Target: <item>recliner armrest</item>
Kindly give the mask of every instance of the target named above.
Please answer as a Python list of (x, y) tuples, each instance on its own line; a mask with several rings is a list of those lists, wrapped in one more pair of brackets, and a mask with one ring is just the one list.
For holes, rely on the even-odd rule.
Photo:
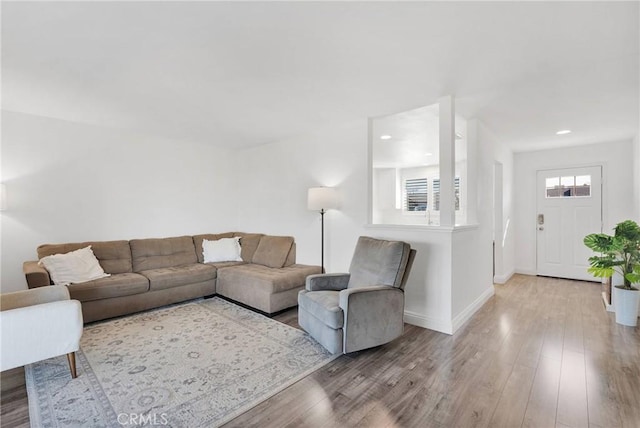
[(346, 312), (348, 308), (349, 300), (354, 296), (365, 293), (376, 293), (385, 292), (390, 293), (394, 295), (398, 293), (401, 297), (404, 293), (402, 289), (389, 286), (385, 285), (372, 285), (374, 286), (358, 287), (345, 289), (340, 291), (339, 298), (339, 306)]
[(48, 271), (43, 267), (38, 264), (38, 261), (27, 261), (23, 263), (23, 271), (25, 275), (28, 287), (31, 289), (50, 285), (51, 283), (50, 277)]
[(350, 274), (346, 273), (333, 273), (331, 274), (316, 274), (307, 276), (305, 287), (307, 291), (330, 290), (340, 291), (346, 289), (349, 282)]

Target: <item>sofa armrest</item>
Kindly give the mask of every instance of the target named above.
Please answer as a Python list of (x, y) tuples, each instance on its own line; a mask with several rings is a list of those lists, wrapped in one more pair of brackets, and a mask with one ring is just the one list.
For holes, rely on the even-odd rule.
[(21, 366), (56, 356), (67, 354), (78, 350), (80, 338), (83, 330), (83, 321), (80, 302), (73, 300), (64, 300), (8, 310), (0, 312), (0, 329), (2, 337), (2, 348), (0, 362), (0, 370), (5, 370)]
[(386, 343), (402, 335), (404, 327), (404, 293), (401, 289), (384, 285), (375, 285), (373, 286), (351, 288), (340, 291), (339, 296), (339, 307), (343, 310), (344, 316), (343, 339), (343, 352), (347, 353), (369, 348)]
[(53, 286), (41, 287), (34, 289), (1, 294), (0, 297), (0, 311), (3, 311), (43, 304), (52, 302), (68, 300), (71, 298), (67, 287), (59, 285), (55, 285)]
[(307, 291), (330, 290), (340, 291), (346, 289), (351, 275), (347, 273), (334, 273), (332, 274), (316, 274), (307, 276), (305, 287)]
[(38, 261), (28, 261), (23, 263), (23, 271), (25, 275), (28, 287), (29, 289), (34, 288), (46, 286), (50, 285), (51, 283), (50, 277), (48, 271), (43, 267), (38, 265)]

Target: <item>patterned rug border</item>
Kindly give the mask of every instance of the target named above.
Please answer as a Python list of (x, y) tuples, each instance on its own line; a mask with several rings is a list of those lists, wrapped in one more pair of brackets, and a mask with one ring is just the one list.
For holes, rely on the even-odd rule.
[[(339, 358), (342, 354), (335, 354), (287, 380), (281, 385), (260, 395), (221, 418), (213, 426), (218, 427), (230, 422), (239, 416), (274, 396)], [(280, 324), (282, 328), (293, 330), (306, 334), (303, 330), (290, 326), (251, 310), (217, 297), (209, 299), (197, 299), (170, 305), (134, 314), (88, 324), (84, 328), (107, 325), (129, 318), (173, 309), (177, 307), (192, 305), (206, 305), (207, 301), (216, 301), (223, 304), (232, 306), (239, 311), (245, 311), (252, 314)], [(28, 397), (35, 397), (28, 401), (30, 423), (31, 427), (36, 428), (47, 426), (51, 421), (44, 420), (37, 397), (38, 397), (37, 386), (35, 380), (35, 366), (39, 363), (35, 363), (25, 366), (25, 373), (27, 392)], [(83, 368), (82, 373), (88, 377), (90, 383), (102, 389), (102, 386), (97, 378), (95, 373), (81, 348), (76, 353), (78, 365)], [(104, 415), (105, 422), (114, 421), (113, 415)], [(110, 405), (102, 407), (113, 409), (105, 393), (104, 398)], [(228, 318), (228, 315), (217, 314)]]

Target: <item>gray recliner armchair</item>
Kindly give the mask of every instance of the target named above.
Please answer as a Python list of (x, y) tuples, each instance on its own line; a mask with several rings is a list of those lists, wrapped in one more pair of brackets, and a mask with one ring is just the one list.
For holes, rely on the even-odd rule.
[(381, 240), (368, 237), (360, 237), (355, 250), (348, 273), (311, 275), (307, 277), (305, 290), (300, 291), (298, 296), (299, 312), (299, 325), (328, 350), (333, 353), (349, 353), (384, 344), (402, 335), (404, 326), (403, 318), (404, 310), (404, 288), (416, 252), (406, 242)]

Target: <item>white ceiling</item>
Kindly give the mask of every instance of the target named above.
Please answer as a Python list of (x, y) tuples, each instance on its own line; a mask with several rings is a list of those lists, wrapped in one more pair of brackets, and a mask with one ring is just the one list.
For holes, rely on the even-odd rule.
[[(465, 118), (479, 117), (516, 151), (630, 138), (639, 133), (639, 2), (470, 2), (388, 2), (253, 2), (2, 2), (2, 109), (131, 130), (170, 138), (203, 142), (234, 148), (265, 144), (336, 123), (405, 111), (431, 104), (440, 96), (454, 94), (460, 112)], [(567, 128), (574, 130), (569, 136), (556, 136), (555, 131)]]

